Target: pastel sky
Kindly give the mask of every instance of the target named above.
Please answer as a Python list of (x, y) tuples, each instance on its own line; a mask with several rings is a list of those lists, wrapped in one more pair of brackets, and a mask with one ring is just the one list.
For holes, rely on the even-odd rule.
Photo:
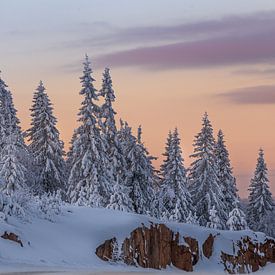
[(23, 129), (28, 129), (30, 121), (29, 110), (33, 93), (41, 78), (54, 105), (60, 131), (67, 148), (73, 130), (77, 125), (76, 116), (81, 100), (78, 93), (80, 88), (79, 79), (82, 69), (82, 60), (86, 52), (92, 60), (97, 89), (100, 88), (102, 71), (105, 66), (110, 66), (117, 98), (115, 106), (119, 116), (126, 120), (135, 128), (140, 124), (143, 126), (144, 140), (152, 155), (159, 157), (156, 166), (160, 163), (166, 137), (169, 130), (177, 126), (181, 135), (186, 167), (190, 164), (189, 156), (192, 152), (193, 137), (200, 131), (202, 113), (208, 112), (216, 133), (221, 128), (224, 132), (241, 196), (247, 196), (247, 188), (255, 167), (259, 146), (264, 149), (269, 170), (271, 189), (275, 196), (275, 0), (269, 0), (168, 0), (1, 0), (0, 10), (0, 68), (4, 79), (12, 91)]

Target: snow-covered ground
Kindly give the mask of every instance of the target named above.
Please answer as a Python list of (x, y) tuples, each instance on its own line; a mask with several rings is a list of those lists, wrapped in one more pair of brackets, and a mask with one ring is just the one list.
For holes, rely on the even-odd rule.
[[(172, 267), (163, 271), (151, 270), (127, 266), (122, 263), (110, 263), (100, 260), (95, 254), (95, 248), (106, 240), (116, 236), (120, 242), (134, 229), (142, 224), (149, 225), (150, 221), (155, 222), (160, 222), (151, 218), (145, 216), (104, 209), (98, 209), (86, 207), (67, 206), (63, 208), (62, 214), (56, 217), (56, 221), (52, 222), (39, 218), (33, 218), (28, 222), (24, 222), (14, 218), (9, 220), (8, 225), (4, 222), (0, 223), (0, 232), (1, 236), (5, 231), (13, 232), (19, 236), (23, 242), (24, 248), (14, 242), (5, 240), (0, 237), (0, 272), (29, 271), (27, 273), (41, 271), (56, 271), (61, 272), (66, 271), (75, 272), (73, 274), (105, 274), (111, 272), (117, 272), (111, 274), (119, 274), (127, 272), (142, 272), (140, 273), (152, 272), (156, 273), (165, 272), (173, 273), (184, 272)], [(232, 232), (226, 231), (220, 231), (220, 235), (216, 237), (214, 250), (214, 254), (209, 260), (205, 258), (195, 266), (195, 271), (201, 274), (209, 273), (214, 274), (224, 274), (222, 264), (218, 264), (221, 249), (225, 252), (232, 253), (232, 240), (240, 239), (240, 236), (247, 235), (260, 239), (264, 238), (264, 234), (247, 231)], [(182, 235), (195, 237), (201, 244), (213, 230), (208, 229), (193, 225), (174, 223), (167, 223), (168, 227), (175, 231), (179, 231)], [(275, 274), (275, 265), (269, 264), (263, 271)]]

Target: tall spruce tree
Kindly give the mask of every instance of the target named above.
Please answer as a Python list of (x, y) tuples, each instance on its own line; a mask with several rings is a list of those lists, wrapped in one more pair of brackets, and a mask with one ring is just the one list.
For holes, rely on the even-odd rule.
[(11, 134), (6, 138), (5, 145), (2, 150), (1, 159), (0, 177), (2, 181), (2, 185), (0, 187), (0, 191), (8, 195), (12, 195), (16, 191), (26, 189), (25, 180), (25, 175), (26, 169), (23, 165), (18, 158), (18, 148), (16, 145), (17, 137)]
[(239, 207), (239, 199), (237, 193), (236, 180), (232, 172), (232, 168), (230, 163), (229, 154), (225, 144), (223, 131), (219, 130), (215, 147), (215, 154), (217, 165), (217, 174), (219, 182), (223, 192), (224, 199), (224, 203), (226, 207), (226, 210), (227, 218), (229, 217), (229, 213), (238, 205)]
[(190, 156), (196, 160), (191, 165), (189, 176), (190, 182), (190, 189), (193, 201), (193, 202), (200, 225), (205, 226), (210, 222), (210, 210), (214, 207), (217, 212), (216, 214), (221, 222), (221, 227), (226, 228), (227, 215), (226, 215), (223, 192), (219, 183), (216, 160), (214, 152), (215, 143), (212, 126), (208, 118), (207, 112), (202, 118), (202, 130), (196, 135), (194, 143), (194, 153)]
[[(99, 91), (99, 95), (100, 95), (104, 98), (104, 102), (102, 106), (101, 107), (101, 118), (103, 119), (102, 124), (102, 128), (103, 130), (106, 134), (108, 138), (108, 141), (112, 142), (117, 132), (117, 130), (115, 120), (116, 111), (113, 108), (113, 103), (115, 100), (115, 94), (113, 88), (112, 81), (109, 68), (105, 68), (103, 75), (102, 85), (102, 89)], [(112, 146), (112, 143), (109, 145)]]
[(33, 99), (33, 104), (31, 108), (31, 118), (32, 116), (31, 128), (26, 132), (30, 143), (29, 148), (34, 158), (35, 163), (38, 169), (38, 191), (48, 193), (48, 192), (52, 193), (58, 190), (64, 190), (65, 184), (65, 174), (66, 176), (65, 163), (63, 157), (65, 155), (63, 142), (60, 139), (60, 135), (58, 130), (56, 127), (57, 120), (53, 114), (53, 108), (42, 81), (40, 81), (39, 85), (34, 94)]
[(1, 134), (1, 147), (3, 147), (5, 143), (5, 142), (10, 135), (13, 135), (12, 140), (15, 140), (17, 146), (26, 149), (24, 142), (23, 135), (20, 126), (19, 127), (20, 122), (18, 118), (17, 117), (17, 111), (14, 106), (11, 92), (8, 90), (8, 86), (5, 83), (0, 76), (0, 104)]
[(152, 214), (152, 205), (154, 194), (154, 183), (155, 179), (154, 170), (152, 163), (154, 157), (150, 156), (147, 150), (141, 140), (141, 127), (139, 127), (138, 132), (138, 137), (136, 138), (132, 133), (131, 127), (126, 123), (121, 123), (121, 128), (119, 132), (119, 139), (122, 145), (123, 153), (126, 157), (126, 184), (130, 189), (129, 196), (133, 203), (133, 208), (136, 213), (141, 214)]
[(6, 138), (7, 134), (6, 123), (6, 119), (5, 112), (6, 114), (5, 102), (5, 98), (8, 93), (8, 87), (4, 81), (1, 77), (1, 70), (0, 73), (0, 149), (4, 149), (3, 148)]
[(175, 220), (181, 222), (185, 222), (190, 214), (190, 211), (193, 212), (192, 199), (190, 194), (187, 188), (187, 182), (186, 171), (183, 164), (182, 152), (180, 146), (180, 140), (177, 129), (175, 129), (174, 133), (169, 132), (166, 145), (166, 152), (163, 154), (166, 158), (161, 168), (162, 179), (161, 182), (160, 209), (163, 218), (170, 220)]
[[(13, 160), (13, 167), (22, 167), (18, 171), (18, 175), (23, 175), (20, 171), (24, 172), (24, 176), (21, 182), (24, 182), (24, 178), (28, 181), (29, 185), (31, 185), (33, 181), (33, 178), (31, 160), (27, 148), (24, 142), (23, 135), (20, 126), (20, 122), (17, 116), (17, 111), (14, 106), (13, 101), (12, 95), (4, 81), (0, 78), (0, 150), (1, 148), (0, 157), (0, 164), (1, 174), (6, 175), (11, 172), (4, 170), (11, 167)], [(6, 181), (2, 189), (6, 189), (9, 184), (10, 183)], [(19, 187), (14, 186), (13, 190), (20, 189)], [(20, 181), (15, 180), (13, 186)], [(4, 178), (7, 179), (5, 175)], [(9, 166), (7, 162), (9, 162)]]
[(169, 167), (171, 162), (170, 157), (170, 153), (172, 150), (172, 142), (173, 136), (171, 131), (169, 131), (168, 136), (166, 141), (165, 152), (163, 154), (164, 159), (163, 162), (160, 167), (160, 171), (162, 179), (164, 179), (165, 176), (163, 175), (167, 175), (169, 172)]
[(264, 157), (264, 151), (260, 148), (256, 167), (253, 178), (251, 179), (251, 183), (249, 189), (250, 192), (249, 197), (249, 202), (247, 210), (247, 217), (249, 226), (252, 230), (257, 231), (261, 231), (267, 234), (270, 234), (270, 227), (268, 223), (272, 214), (273, 206), (272, 195), (269, 188), (268, 172)]
[(79, 94), (84, 96), (84, 100), (80, 109), (79, 116), (79, 121), (81, 124), (76, 131), (72, 146), (72, 167), (69, 178), (69, 182), (68, 195), (71, 202), (74, 203), (78, 201), (80, 194), (85, 194), (86, 198), (81, 198), (85, 201), (88, 201), (90, 206), (100, 207), (107, 205), (111, 193), (109, 183), (110, 180), (106, 174), (108, 160), (106, 160), (105, 150), (98, 124), (98, 118), (100, 114), (100, 110), (96, 102), (98, 100), (98, 96), (93, 84), (94, 80), (91, 75), (92, 71), (89, 60), (87, 55), (85, 57), (83, 75), (81, 78), (82, 88)]
[(111, 171), (113, 180), (113, 184), (119, 184), (123, 186), (115, 189), (117, 190), (121, 188), (126, 185), (126, 159), (123, 153), (123, 149), (119, 139), (119, 134), (116, 126), (115, 117), (116, 113), (113, 107), (113, 103), (115, 100), (115, 93), (113, 89), (111, 76), (109, 68), (105, 68), (103, 75), (102, 88), (99, 93), (104, 98), (104, 102), (101, 108), (101, 117), (100, 121), (103, 139), (105, 140), (107, 156), (109, 160), (109, 170)]
[(67, 175), (69, 175), (73, 165), (74, 156), (73, 151), (73, 145), (77, 138), (78, 131), (76, 130), (74, 130), (72, 137), (70, 141), (70, 146), (68, 151), (66, 155), (67, 159), (66, 157), (66, 167)]

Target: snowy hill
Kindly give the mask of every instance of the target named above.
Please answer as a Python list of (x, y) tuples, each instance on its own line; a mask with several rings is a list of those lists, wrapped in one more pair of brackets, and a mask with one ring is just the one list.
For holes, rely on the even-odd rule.
[[(145, 216), (104, 209), (98, 209), (85, 207), (67, 206), (63, 208), (62, 214), (56, 217), (56, 221), (52, 222), (38, 218), (32, 218), (29, 222), (24, 222), (14, 218), (10, 218), (8, 223), (4, 222), (0, 223), (0, 231), (1, 237), (5, 232), (12, 232), (18, 235), (23, 244), (22, 248), (18, 243), (0, 238), (0, 271), (44, 270), (77, 270), (100, 271), (147, 271), (133, 266), (128, 266), (123, 263), (112, 263), (103, 261), (95, 255), (96, 248), (107, 240), (115, 237), (120, 241), (124, 240), (134, 229), (139, 227), (143, 224), (148, 227), (152, 222), (157, 224), (161, 222)], [(194, 267), (194, 271), (224, 271), (223, 265), (220, 261), (220, 251), (232, 254), (232, 242), (239, 240), (244, 236), (248, 236), (252, 239), (262, 243), (266, 237), (263, 233), (255, 233), (251, 231), (239, 231), (235, 232), (225, 231), (217, 231), (193, 225), (174, 223), (166, 223), (166, 226), (175, 232), (179, 232), (183, 235), (192, 237), (199, 241), (199, 247), (210, 233), (217, 236), (215, 242), (213, 256), (209, 259), (202, 257), (202, 260)], [(275, 269), (275, 265), (269, 263), (266, 269), (270, 270)], [(174, 271), (178, 271), (178, 269), (172, 267), (167, 270)]]

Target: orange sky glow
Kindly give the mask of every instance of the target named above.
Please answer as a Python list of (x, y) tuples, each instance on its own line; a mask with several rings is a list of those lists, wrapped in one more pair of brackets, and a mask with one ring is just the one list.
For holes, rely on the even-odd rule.
[[(262, 84), (261, 79), (255, 79), (250, 77), (246, 79), (230, 75), (230, 71), (225, 70), (193, 71), (156, 72), (149, 74), (133, 70), (115, 69), (111, 71), (117, 99), (115, 105), (117, 113), (117, 119), (121, 118), (127, 120), (134, 130), (141, 124), (143, 128), (143, 138), (152, 155), (157, 156), (156, 167), (160, 165), (166, 137), (169, 130), (178, 127), (181, 136), (183, 152), (186, 166), (190, 164), (189, 156), (193, 151), (192, 145), (194, 137), (201, 127), (201, 118), (204, 111), (208, 112), (216, 135), (218, 129), (223, 129), (237, 180), (241, 197), (247, 196), (247, 188), (255, 166), (258, 148), (262, 147), (265, 149), (271, 180), (271, 189), (275, 191), (272, 182), (274, 178), (273, 171), (275, 160), (273, 153), (275, 149), (275, 132), (271, 127), (275, 121), (275, 110), (273, 105), (249, 105), (245, 106), (228, 103), (221, 99), (214, 96), (225, 88), (229, 90), (244, 86)], [(48, 93), (54, 105), (54, 110), (58, 120), (58, 127), (67, 150), (73, 130), (77, 125), (77, 113), (82, 98), (78, 93), (80, 89), (79, 77), (82, 71), (56, 78), (50, 78), (44, 81)], [(13, 93), (15, 102), (23, 129), (28, 129), (30, 121), (29, 110), (32, 98), (32, 93), (38, 83), (23, 85), (17, 79), (6, 77)], [(100, 89), (101, 81), (101, 71), (95, 71), (96, 87)]]
[(105, 0), (82, 1), (86, 4), (76, 7), (75, 0), (39, 1), (39, 6), (35, 0), (23, 1), (15, 0), (5, 2), (1, 8), (0, 26), (4, 26), (0, 31), (0, 62), (1, 76), (13, 93), (15, 105), (24, 130), (28, 129), (30, 124), (30, 109), (33, 93), (41, 79), (54, 106), (54, 113), (58, 120), (58, 127), (67, 150), (74, 129), (77, 125), (77, 113), (82, 99), (79, 94), (80, 86), (79, 78), (82, 73), (82, 61), (86, 52), (91, 59), (97, 89), (101, 87), (102, 72), (105, 66), (110, 67), (116, 96), (115, 108), (118, 114), (117, 119), (121, 118), (128, 121), (135, 131), (140, 123), (143, 128), (143, 140), (152, 155), (158, 157), (154, 165), (159, 168), (168, 131), (177, 126), (181, 137), (185, 167), (189, 166), (194, 136), (200, 131), (202, 114), (207, 111), (216, 135), (219, 129), (223, 130), (241, 197), (247, 197), (247, 189), (255, 167), (259, 147), (264, 148), (270, 179), (271, 190), (275, 196), (275, 46), (275, 2), (267, 0), (264, 7), (255, 0), (241, 0), (234, 6), (231, 1), (201, 0), (195, 2), (186, 0), (156, 1), (130, 1), (118, 0), (119, 5), (111, 4)]

